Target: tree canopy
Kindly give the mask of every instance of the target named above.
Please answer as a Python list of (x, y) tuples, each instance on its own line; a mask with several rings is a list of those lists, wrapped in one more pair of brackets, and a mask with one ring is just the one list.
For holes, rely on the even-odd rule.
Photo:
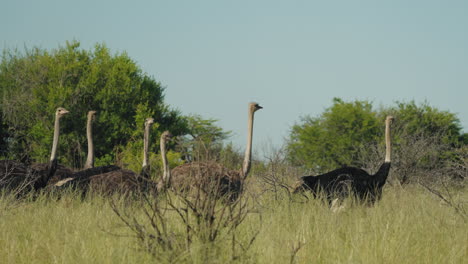
[(187, 120), (188, 128), (190, 132), (183, 137), (180, 137), (178, 141), (178, 150), (182, 155), (183, 159), (187, 161), (194, 161), (200, 159), (202, 155), (204, 159), (216, 158), (223, 147), (223, 141), (227, 139), (231, 133), (230, 131), (226, 131), (214, 124), (219, 120), (213, 119), (205, 119), (198, 115), (188, 115)]
[(71, 112), (61, 121), (60, 160), (66, 164), (81, 168), (86, 149), (86, 117), (89, 110), (98, 110), (98, 117), (94, 124), (94, 132), (97, 160), (112, 161), (115, 157), (115, 150), (125, 145), (142, 130), (145, 117), (154, 117), (156, 125), (155, 129), (161, 131), (168, 129), (175, 135), (186, 134), (188, 130), (186, 119), (176, 110), (170, 108), (164, 101), (164, 87), (152, 77), (145, 74), (133, 60), (125, 53), (112, 54), (105, 45), (98, 44), (91, 50), (82, 49), (79, 42), (74, 41), (51, 51), (35, 48), (20, 52), (16, 50), (3, 50), (0, 66), (0, 85), (2, 120), (2, 140), (7, 137), (7, 143), (5, 147), (10, 158), (34, 161), (43, 161), (48, 158), (51, 146), (55, 108), (62, 106)]
[(332, 107), (328, 108), (318, 117), (304, 116), (300, 123), (293, 126), (288, 144), (288, 150), (291, 160), (298, 165), (303, 165), (311, 169), (328, 170), (348, 164), (352, 164), (357, 157), (357, 150), (366, 142), (375, 139), (379, 134), (380, 125), (377, 117), (377, 113), (373, 111), (371, 103), (365, 101), (345, 102), (338, 98), (334, 98)]

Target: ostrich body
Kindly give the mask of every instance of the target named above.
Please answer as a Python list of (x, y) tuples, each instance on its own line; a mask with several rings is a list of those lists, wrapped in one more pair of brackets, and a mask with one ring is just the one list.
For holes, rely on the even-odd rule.
[(332, 199), (336, 196), (343, 199), (351, 190), (359, 200), (366, 200), (370, 203), (373, 203), (381, 198), (382, 190), (388, 176), (391, 165), (391, 153), (390, 130), (390, 125), (393, 118), (392, 116), (387, 116), (385, 123), (385, 131), (386, 153), (384, 162), (373, 176), (362, 169), (354, 167), (343, 167), (321, 175), (313, 176), (302, 176), (299, 184), (294, 190), (295, 193), (306, 190), (311, 190), (315, 197), (321, 190), (326, 196), (327, 200), (331, 203)]
[(96, 191), (104, 195), (110, 195), (114, 193), (119, 193), (126, 194), (126, 193), (139, 191), (143, 188), (140, 183), (141, 181), (138, 174), (130, 170), (126, 169), (117, 170), (101, 174), (91, 176), (80, 182), (80, 184), (85, 184), (84, 191), (86, 192), (90, 190)]
[(244, 181), (248, 175), (251, 166), (252, 144), (253, 133), (254, 113), (263, 108), (257, 103), (249, 103), (248, 108), (248, 127), (247, 144), (242, 169), (240, 170), (231, 170), (218, 163), (209, 161), (207, 162), (193, 162), (181, 165), (173, 169), (166, 178), (168, 185), (175, 189), (184, 191), (190, 189), (196, 188), (200, 189), (204, 192), (209, 193), (215, 192), (217, 196), (228, 196), (228, 199), (235, 200), (242, 191), (242, 186)]

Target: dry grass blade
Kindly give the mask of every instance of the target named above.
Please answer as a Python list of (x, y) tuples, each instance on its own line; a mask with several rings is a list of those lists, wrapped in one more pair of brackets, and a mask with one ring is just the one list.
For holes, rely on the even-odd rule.
[(468, 220), (468, 213), (464, 206), (462, 202), (456, 202), (450, 191), (444, 182), (443, 185), (445, 192), (445, 194), (444, 194), (437, 190), (433, 188), (432, 188), (425, 184), (420, 182), (419, 184), (425, 189), (439, 198), (443, 201), (450, 207), (454, 209), (456, 213), (462, 217), (465, 222)]

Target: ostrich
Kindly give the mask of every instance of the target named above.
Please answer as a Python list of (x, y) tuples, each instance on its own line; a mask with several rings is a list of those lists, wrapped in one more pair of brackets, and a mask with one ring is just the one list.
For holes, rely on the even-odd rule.
[(62, 107), (56, 108), (53, 142), (50, 160), (49, 163), (34, 164), (30, 167), (20, 162), (8, 160), (0, 161), (0, 186), (3, 188), (7, 187), (11, 189), (20, 188), (29, 190), (31, 186), (35, 190), (39, 190), (45, 187), (50, 180), (55, 180), (51, 178), (59, 178), (65, 175), (68, 175), (72, 173), (68, 168), (57, 164), (57, 152), (60, 130), (60, 119), (65, 115), (69, 113), (69, 111)]
[(154, 118), (147, 118), (145, 122), (144, 151), (143, 166), (141, 175), (127, 169), (122, 169), (112, 165), (110, 166), (104, 166), (104, 169), (109, 167), (113, 168), (119, 168), (100, 173), (94, 173), (98, 172), (99, 168), (93, 168), (76, 173), (73, 175), (75, 176), (58, 183), (54, 186), (61, 187), (68, 187), (72, 186), (81, 189), (85, 193), (91, 188), (104, 194), (110, 194), (116, 192), (121, 192), (125, 193), (131, 191), (139, 191), (146, 188), (151, 184), (148, 165), (149, 135), (150, 127), (154, 122)]
[(294, 193), (306, 190), (311, 190), (315, 197), (319, 191), (325, 192), (325, 194), (330, 204), (335, 195), (337, 195), (341, 198), (347, 194), (349, 190), (353, 191), (355, 196), (360, 200), (366, 200), (371, 204), (380, 199), (382, 194), (382, 190), (388, 176), (391, 164), (391, 153), (390, 130), (390, 125), (393, 118), (392, 116), (387, 116), (385, 123), (385, 131), (386, 153), (384, 162), (380, 167), (378, 171), (373, 175), (368, 174), (365, 170), (354, 167), (343, 167), (321, 175), (315, 176), (303, 176), (297, 187), (294, 189)]
[(193, 162), (181, 165), (173, 169), (169, 175), (166, 170), (167, 185), (169, 185), (173, 188), (183, 191), (192, 188), (198, 188), (205, 192), (215, 193), (215, 196), (226, 196), (231, 200), (235, 200), (242, 191), (242, 184), (248, 175), (251, 167), (252, 143), (254, 117), (254, 113), (263, 108), (257, 103), (253, 102), (248, 104), (248, 127), (247, 144), (242, 169), (240, 170), (231, 170), (215, 162)]
[(63, 166), (57, 165), (57, 150), (59, 141), (60, 127), (60, 119), (65, 115), (69, 113), (69, 111), (62, 107), (58, 107), (56, 111), (55, 116), (55, 120), (53, 142), (51, 154), (49, 163), (35, 164), (31, 166), (31, 173), (34, 177), (34, 181), (33, 186), (34, 190), (42, 189), (47, 186), (49, 181), (56, 181), (66, 175), (70, 175), (72, 172), (71, 170)]

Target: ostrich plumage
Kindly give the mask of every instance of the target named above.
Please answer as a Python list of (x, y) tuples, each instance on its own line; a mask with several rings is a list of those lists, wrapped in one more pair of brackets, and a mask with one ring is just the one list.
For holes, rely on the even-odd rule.
[(200, 189), (204, 192), (214, 192), (216, 196), (227, 196), (231, 200), (236, 199), (241, 192), (243, 184), (249, 173), (251, 165), (253, 131), (254, 115), (256, 111), (264, 108), (257, 103), (251, 102), (248, 106), (248, 125), (247, 144), (242, 168), (239, 170), (231, 170), (220, 164), (212, 161), (206, 162), (193, 162), (181, 165), (173, 169), (170, 173), (170, 178), (167, 180), (170, 187), (176, 190), (181, 190), (185, 191), (191, 189)]
[(150, 179), (148, 163), (149, 137), (150, 126), (154, 123), (153, 118), (147, 118), (145, 122), (145, 129), (143, 159), (143, 164), (141, 173), (139, 174), (127, 169), (122, 169), (113, 165), (87, 169), (76, 173), (71, 177), (55, 184), (55, 187), (66, 188), (75, 188), (81, 190), (83, 194), (88, 192), (89, 190), (93, 190), (105, 195), (109, 195), (115, 193), (120, 193), (124, 194), (132, 192), (137, 192), (148, 189), (153, 183)]
[(32, 164), (34, 165), (29, 166), (17, 161), (6, 160), (0, 161), (0, 188), (3, 189), (14, 190), (21, 187), (23, 191), (40, 190), (47, 186), (48, 182), (56, 180), (70, 174), (71, 170), (61, 165), (57, 165), (57, 152), (60, 130), (60, 119), (70, 112), (62, 107), (57, 107), (55, 114), (55, 119), (53, 141), (50, 160), (48, 163)]
[(330, 203), (336, 197), (343, 199), (344, 198), (352, 193), (360, 200), (372, 203), (381, 198), (382, 190), (387, 178), (391, 166), (391, 162), (384, 162), (379, 169), (374, 175), (371, 175), (362, 169), (354, 167), (343, 167), (321, 175), (313, 176), (303, 176), (299, 186), (295, 188), (294, 193), (306, 190), (311, 190), (315, 197), (321, 192), (325, 194), (327, 199)]
[(322, 191), (330, 204), (334, 198), (339, 198), (341, 199), (353, 193), (358, 200), (373, 203), (381, 198), (383, 186), (385, 185), (391, 166), (391, 161), (390, 124), (394, 117), (388, 116), (385, 122), (385, 132), (386, 152), (385, 161), (374, 175), (371, 175), (363, 169), (354, 167), (342, 167), (324, 174), (313, 176), (303, 176), (294, 190), (294, 194), (306, 190), (311, 190), (315, 197)]

